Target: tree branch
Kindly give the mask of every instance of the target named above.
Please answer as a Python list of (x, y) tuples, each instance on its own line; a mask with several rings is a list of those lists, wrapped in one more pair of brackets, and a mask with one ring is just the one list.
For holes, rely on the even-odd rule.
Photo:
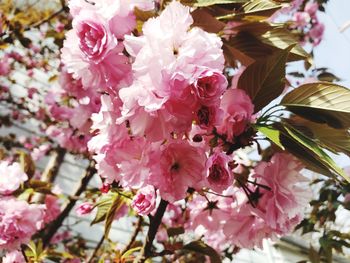
[(64, 12), (68, 12), (69, 10), (67, 6), (66, 5), (64, 0), (60, 0), (61, 8), (44, 19), (37, 22), (33, 24), (27, 26), (24, 30), (27, 31), (31, 29), (32, 28), (37, 28), (44, 24), (48, 22), (60, 14)]
[[(77, 199), (71, 199), (66, 205), (65, 207), (59, 216), (50, 224), (44, 237), (43, 238), (43, 243), (46, 248), (49, 245), (50, 241), (59, 228), (62, 226), (63, 222), (65, 219), (69, 214), (75, 205), (77, 201)], [(80, 182), (75, 191), (74, 196), (80, 196), (86, 189), (89, 182), (93, 176), (96, 172), (95, 166), (95, 162), (91, 161), (89, 165), (85, 171)]]
[(96, 246), (93, 252), (87, 261), (89, 263), (93, 262), (94, 257), (96, 256), (98, 251), (102, 245), (105, 239), (105, 235), (103, 234), (99, 242)]
[[(66, 153), (66, 150), (60, 147), (58, 147), (58, 148), (54, 150), (48, 163), (41, 177), (41, 181), (50, 183), (54, 182), (55, 179), (58, 174), (60, 167), (64, 160), (64, 157)], [(33, 196), (32, 202), (39, 203), (44, 203), (45, 194), (38, 193)]]
[(137, 223), (137, 224), (131, 237), (130, 240), (127, 245), (122, 251), (121, 253), (122, 255), (130, 249), (135, 241), (137, 236), (141, 229), (143, 221), (143, 217), (141, 216), (139, 216)]
[(149, 258), (152, 254), (152, 245), (157, 232), (160, 225), (166, 209), (168, 204), (168, 202), (162, 199), (161, 200), (161, 201), (156, 212), (156, 213), (152, 219), (151, 217), (150, 224), (145, 242), (144, 246), (143, 246), (141, 254), (141, 258), (139, 259), (139, 263), (144, 263), (148, 257)]

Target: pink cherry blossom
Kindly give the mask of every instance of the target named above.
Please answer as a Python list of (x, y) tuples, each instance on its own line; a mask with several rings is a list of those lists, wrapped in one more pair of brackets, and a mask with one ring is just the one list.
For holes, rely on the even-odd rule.
[(272, 158), (270, 162), (261, 162), (254, 170), (254, 177), (258, 179), (258, 182), (269, 187), (272, 190), (261, 189), (262, 197), (259, 198), (258, 207), (264, 214), (264, 218), (267, 224), (278, 234), (285, 234), (290, 232), (301, 221), (303, 213), (311, 198), (310, 188), (309, 188), (302, 184), (308, 181), (299, 171), (304, 167), (290, 155), (283, 153), (277, 153)]
[(223, 232), (231, 243), (238, 247), (251, 249), (255, 247), (259, 247), (262, 248), (262, 241), (267, 238), (270, 238), (276, 236), (271, 228), (266, 223), (263, 217), (259, 211), (252, 208), (250, 204), (244, 204), (233, 210), (230, 218), (225, 224), (223, 228)]
[(3, 56), (5, 57), (1, 60), (0, 65), (0, 76), (6, 76), (10, 73), (11, 69), (10, 60), (9, 62), (8, 56)]
[[(231, 205), (234, 200), (234, 195), (232, 198), (226, 197), (224, 198), (207, 193), (205, 192), (206, 198), (200, 195), (194, 195), (193, 199), (188, 203), (188, 212), (189, 210), (187, 221), (184, 225), (186, 230), (190, 230), (194, 231), (195, 236), (201, 237), (203, 236), (204, 241), (211, 246), (219, 251), (222, 249), (227, 248), (231, 242), (226, 237), (223, 233), (223, 226), (226, 221), (230, 218)], [(222, 242), (220, 245), (220, 240)]]
[[(196, 104), (196, 97), (189, 88), (193, 83), (197, 87), (202, 78), (204, 82), (209, 80), (213, 88), (208, 94), (203, 94), (203, 89), (199, 89), (201, 96), (206, 96), (214, 91), (214, 96), (218, 97), (225, 87), (226, 81), (221, 74), (224, 63), (223, 53), (221, 49), (222, 43), (218, 36), (208, 33), (197, 27), (190, 29), (190, 26), (193, 22), (189, 8), (173, 0), (158, 17), (147, 21), (143, 27), (143, 37), (126, 36), (124, 42), (127, 52), (136, 59), (132, 66), (135, 80), (131, 86), (121, 89), (119, 94), (123, 103), (123, 108), (121, 121), (128, 120), (133, 134), (141, 136), (146, 135), (149, 140), (155, 141), (170, 138), (172, 133), (184, 133), (190, 130), (194, 117), (199, 109)], [(198, 78), (198, 73), (204, 68), (203, 75)], [(210, 77), (204, 81), (205, 76)]]
[(296, 12), (293, 17), (295, 27), (305, 27), (311, 20), (310, 14), (306, 12)]
[(195, 80), (192, 86), (195, 92), (200, 103), (208, 106), (217, 104), (220, 99), (221, 95), (223, 94), (227, 87), (227, 81), (225, 76), (220, 72), (213, 71), (209, 70), (204, 70)]
[(21, 251), (17, 250), (13, 250), (13, 251), (6, 253), (6, 254), (2, 259), (2, 263), (25, 263), (26, 261)]
[(46, 195), (45, 198), (45, 204), (46, 208), (44, 220), (45, 223), (49, 223), (57, 218), (61, 211), (61, 207), (59, 202), (59, 198), (55, 197), (57, 196), (50, 195)]
[(315, 46), (319, 45), (322, 39), (324, 33), (325, 27), (321, 22), (316, 23), (318, 24), (313, 25), (313, 26), (308, 33), (308, 36), (311, 40), (313, 45)]
[(86, 10), (83, 10), (74, 22), (73, 26), (75, 27), (77, 36), (79, 40), (79, 47), (82, 52), (87, 60), (96, 63), (98, 63), (102, 61), (109, 51), (116, 47), (117, 43), (117, 40), (109, 30), (109, 28), (106, 24), (108, 23), (98, 16), (97, 17), (95, 12), (90, 12)]
[(81, 215), (85, 215), (90, 213), (93, 209), (94, 205), (88, 202), (83, 202), (85, 203), (80, 204), (75, 210), (77, 214), (81, 216)]
[(66, 67), (68, 72), (73, 74), (74, 79), (81, 79), (82, 83), (84, 87), (90, 87), (101, 88), (114, 87), (124, 79), (128, 78), (130, 71), (130, 66), (128, 62), (128, 58), (122, 54), (124, 48), (122, 43), (118, 43), (116, 36), (111, 31), (109, 23), (105, 18), (90, 10), (83, 9), (73, 20), (73, 29), (68, 32), (62, 50), (62, 60)]
[(226, 189), (231, 185), (233, 184), (233, 176), (232, 172), (229, 168), (228, 166), (228, 162), (233, 160), (229, 156), (224, 153), (220, 152), (216, 152), (218, 153), (215, 153), (209, 157), (206, 163), (207, 173), (207, 177), (206, 177), (210, 188), (217, 192), (221, 192)]
[(45, 206), (43, 205), (29, 204), (24, 201), (18, 201), (14, 199), (10, 198), (4, 198), (0, 200), (0, 249), (4, 249), (11, 250), (19, 248), (21, 244), (26, 244), (30, 239), (32, 235), (42, 228), (44, 220), (45, 210)]
[(24, 173), (19, 163), (14, 163), (10, 164), (6, 161), (0, 161), (0, 195), (8, 195), (12, 193), (18, 189), (22, 183), (28, 180), (28, 176)]
[(144, 187), (139, 189), (137, 193), (133, 199), (131, 206), (139, 215), (143, 215), (143, 216), (147, 215), (153, 211), (155, 207), (156, 203), (156, 193), (154, 187), (150, 185)]
[(307, 2), (305, 6), (304, 11), (308, 13), (311, 17), (314, 17), (315, 16), (317, 11), (319, 7), (318, 3), (317, 2), (309, 1), (311, 2)]
[(150, 176), (150, 180), (153, 185), (159, 189), (161, 197), (169, 202), (173, 202), (181, 199), (185, 197), (188, 187), (199, 188), (203, 184), (205, 176), (205, 169), (204, 165), (206, 160), (206, 157), (204, 153), (201, 149), (190, 146), (187, 142), (183, 141), (169, 143), (164, 146), (159, 156), (158, 151), (153, 158), (154, 162), (159, 162), (159, 165), (154, 165)]
[(254, 108), (254, 106), (248, 96), (243, 90), (239, 89), (228, 89), (224, 94), (221, 103), (220, 108), (224, 111), (224, 115), (222, 124), (218, 128), (218, 132), (227, 135), (228, 140), (232, 140), (236, 136), (241, 134), (246, 129), (248, 124), (251, 122)]

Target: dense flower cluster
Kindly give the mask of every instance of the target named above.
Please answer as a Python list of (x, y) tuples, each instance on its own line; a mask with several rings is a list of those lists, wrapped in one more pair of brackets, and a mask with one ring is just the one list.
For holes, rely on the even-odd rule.
[(232, 244), (238, 247), (248, 248), (261, 247), (263, 238), (274, 238), (289, 233), (301, 220), (303, 216), (303, 207), (307, 207), (311, 194), (303, 184), (307, 179), (299, 173), (302, 167), (292, 156), (285, 154), (275, 154), (272, 158), (270, 162), (260, 162), (251, 175), (256, 181), (257, 187), (252, 187), (248, 190), (259, 194), (254, 206), (249, 203), (247, 196), (241, 188), (231, 186), (222, 193), (226, 197), (216, 196), (212, 194), (207, 196), (210, 200), (209, 204), (203, 196), (196, 195), (189, 205), (191, 213), (189, 215), (188, 222), (184, 225), (189, 229), (194, 230), (196, 235), (200, 236), (204, 235), (206, 242), (218, 250), (221, 251)]
[[(187, 227), (200, 235), (204, 235), (208, 242), (218, 249), (224, 246), (221, 241), (226, 241), (239, 247), (249, 247), (260, 246), (263, 239), (287, 233), (301, 220), (301, 208), (306, 205), (301, 194), (290, 197), (300, 189), (293, 185), (301, 178), (299, 165), (290, 156), (281, 154), (274, 156), (269, 163), (260, 163), (251, 177), (256, 181), (258, 186), (245, 186), (256, 198), (252, 204), (249, 196), (237, 185), (234, 174), (239, 167), (234, 157), (234, 150), (250, 144), (249, 136), (240, 139), (254, 120), (254, 106), (243, 90), (229, 84), (223, 72), (225, 60), (223, 55), (221, 38), (192, 25), (193, 21), (189, 8), (176, 1), (171, 2), (158, 17), (149, 18), (143, 25), (141, 35), (131, 33), (136, 25), (132, 9), (135, 5), (144, 11), (153, 7), (140, 1), (127, 5), (121, 0), (118, 7), (108, 1), (102, 1), (94, 5), (81, 1), (71, 1), (71, 12), (73, 16), (73, 28), (68, 34), (62, 50), (62, 57), (66, 70), (82, 85), (82, 89), (93, 94), (97, 91), (101, 92), (101, 107), (98, 113), (89, 112), (87, 116), (92, 115), (94, 135), (88, 143), (89, 150), (94, 153), (98, 172), (107, 184), (117, 183), (122, 187), (137, 191), (131, 205), (138, 214), (146, 215), (154, 211), (157, 195), (172, 204), (185, 198), (193, 190), (210, 192), (206, 198), (197, 193), (189, 203), (191, 211)], [(81, 214), (89, 213), (92, 205), (82, 204), (76, 211)], [(216, 193), (232, 196), (227, 199)]]
[[(0, 64), (0, 78), (8, 80), (0, 86), (0, 98), (5, 106), (12, 105), (1, 118), (0, 127), (18, 124), (19, 128), (35, 119), (35, 135), (15, 135), (1, 136), (0, 163), (0, 246), (1, 262), (22, 262), (60, 257), (61, 262), (78, 262), (93, 261), (100, 257), (107, 262), (121, 259), (139, 261), (163, 254), (165, 261), (174, 261), (189, 257), (192, 262), (205, 262), (199, 250), (190, 252), (190, 247), (210, 245), (222, 256), (229, 258), (242, 248), (251, 249), (262, 246), (264, 239), (276, 239), (291, 232), (301, 221), (300, 228), (309, 222), (301, 220), (310, 200), (310, 190), (304, 186), (309, 182), (302, 174), (303, 165), (288, 153), (293, 141), (303, 149), (301, 134), (315, 143), (315, 149), (308, 149), (311, 160), (314, 150), (334, 150), (311, 128), (297, 125), (307, 111), (300, 112), (286, 102), (288, 95), (277, 105), (271, 105), (294, 84), (285, 80), (285, 67), (289, 62), (301, 59), (312, 61), (302, 46), (314, 48), (321, 42), (324, 28), (317, 15), (324, 6), (324, 1), (298, 0), (270, 3), (267, 9), (256, 1), (226, 3), (190, 1), (126, 0), (61, 0), (62, 8), (38, 24), (30, 24), (23, 28), (7, 19), (0, 23), (0, 35), (5, 36), (3, 59)], [(62, 174), (61, 167), (70, 162), (72, 156), (82, 161), (85, 171), (74, 193), (59, 192), (56, 178)], [(92, 253), (84, 237), (75, 232), (75, 226), (94, 215), (91, 225), (105, 222), (104, 236)], [(113, 222), (122, 218), (135, 228), (128, 244), (108, 242)], [(23, 95), (17, 96), (11, 89), (16, 83), (18, 64), (27, 76)], [(30, 83), (47, 70), (56, 71), (46, 79), (53, 85), (48, 89)], [(316, 156), (322, 170), (333, 167), (332, 173), (340, 173), (335, 165)], [(18, 52), (10, 47), (11, 40), (26, 47), (29, 52)], [(135, 249), (140, 236), (147, 235), (141, 251)], [(29, 38), (37, 32), (43, 39), (36, 44)], [(350, 205), (350, 196), (344, 193), (343, 207)], [(95, 187), (95, 175), (100, 177), (100, 186)], [(74, 220), (67, 220), (75, 207)], [(299, 86), (293, 92), (305, 95)], [(265, 147), (261, 140), (269, 141), (270, 147)], [(290, 72), (294, 76), (301, 76), (302, 72)], [(215, 256), (215, 250), (205, 249)], [(44, 72), (36, 72), (39, 65)], [(315, 134), (309, 138), (308, 131)]]
[(0, 249), (6, 249), (8, 250), (19, 249), (21, 244), (25, 244), (30, 240), (31, 236), (41, 229), (44, 223), (45, 207), (44, 205), (29, 204), (24, 201), (19, 201), (13, 198), (0, 198)]
[(0, 161), (0, 195), (7, 195), (11, 194), (20, 187), (21, 183), (22, 183), (28, 179), (28, 177), (23, 171), (19, 163), (14, 162), (16, 163), (10, 164), (6, 161), (2, 161), (1, 163)]
[(7, 161), (0, 161), (0, 250), (4, 249), (11, 252), (4, 257), (5, 262), (13, 258), (20, 258), (20, 255), (15, 250), (20, 248), (21, 244), (26, 244), (31, 238), (38, 231), (46, 224), (49, 223), (57, 217), (61, 210), (58, 198), (52, 195), (46, 195), (45, 200), (45, 204), (30, 204), (27, 202), (16, 198), (15, 193), (19, 188), (21, 184), (28, 180), (28, 175), (24, 173), (19, 163), (15, 162), (11, 164)]
[(307, 2), (303, 10), (300, 10), (294, 13), (293, 17), (294, 25), (296, 28), (303, 31), (304, 37), (303, 41), (312, 43), (312, 45), (317, 46), (321, 42), (323, 35), (325, 27), (319, 20), (317, 16), (317, 11), (319, 7), (318, 3), (316, 2)]

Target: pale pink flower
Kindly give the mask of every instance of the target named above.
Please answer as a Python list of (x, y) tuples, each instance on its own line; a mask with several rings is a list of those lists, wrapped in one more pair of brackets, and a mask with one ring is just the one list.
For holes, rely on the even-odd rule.
[(26, 261), (21, 251), (17, 250), (13, 250), (13, 251), (6, 253), (4, 257), (2, 259), (2, 263), (25, 263)]
[(81, 216), (83, 215), (90, 214), (94, 207), (93, 204), (92, 204), (88, 202), (83, 202), (85, 203), (80, 204), (75, 210), (77, 214)]
[(12, 193), (18, 189), (22, 183), (28, 180), (28, 176), (24, 173), (19, 163), (16, 163), (10, 164), (6, 161), (0, 161), (0, 195), (8, 195)]
[(154, 210), (156, 203), (156, 193), (154, 187), (150, 185), (148, 185), (138, 190), (137, 194), (135, 195), (131, 204), (131, 207), (140, 215), (145, 216), (152, 212)]
[(226, 189), (231, 185), (233, 184), (233, 176), (232, 172), (228, 166), (228, 162), (232, 161), (233, 160), (229, 156), (224, 153), (220, 152), (216, 152), (210, 156), (207, 160), (206, 165), (207, 171), (207, 175), (206, 180), (207, 178), (208, 185), (211, 189), (217, 192), (221, 192)]
[(43, 158), (48, 151), (50, 150), (51, 146), (50, 144), (43, 144), (38, 147), (34, 148), (31, 153), (31, 156), (34, 161), (37, 161)]
[(227, 135), (228, 140), (232, 140), (234, 137), (239, 135), (244, 132), (250, 122), (251, 122), (254, 108), (254, 106), (248, 96), (243, 90), (239, 89), (228, 89), (224, 94), (221, 103), (220, 107), (224, 112), (223, 122), (218, 128), (219, 133)]
[(194, 231), (196, 237), (203, 237), (204, 241), (208, 244), (212, 246), (219, 251), (220, 251), (227, 247), (230, 242), (223, 233), (222, 229), (225, 222), (230, 218), (231, 206), (232, 202), (234, 202), (234, 197), (230, 198), (226, 197), (225, 198), (217, 196), (212, 194), (206, 193), (206, 198), (200, 195), (194, 195), (192, 200), (188, 202), (187, 207), (189, 211), (187, 221), (184, 225), (186, 231), (190, 230)]
[(55, 197), (57, 196), (50, 195), (46, 195), (45, 198), (45, 204), (46, 208), (44, 220), (45, 223), (49, 223), (57, 218), (61, 211), (61, 207), (59, 202), (59, 198)]
[(297, 12), (293, 15), (294, 25), (297, 27), (304, 27), (310, 23), (311, 19), (310, 14), (306, 12)]
[(230, 241), (230, 243), (238, 247), (251, 249), (255, 247), (259, 247), (262, 248), (262, 243), (264, 239), (269, 238), (274, 238), (276, 236), (271, 228), (266, 223), (263, 217), (259, 211), (254, 209), (250, 204), (244, 204), (233, 210), (229, 220), (228, 219), (223, 228), (224, 233)]
[(318, 24), (313, 25), (313, 26), (308, 33), (308, 35), (307, 35), (311, 40), (313, 45), (315, 46), (319, 45), (322, 40), (325, 28), (324, 24), (323, 24), (320, 22), (316, 23)]
[(124, 42), (127, 52), (136, 59), (132, 66), (135, 80), (131, 86), (121, 89), (119, 93), (124, 105), (120, 121), (129, 120), (133, 135), (145, 136), (150, 140), (155, 141), (170, 138), (172, 133), (180, 134), (189, 131), (198, 107), (196, 107), (196, 97), (189, 88), (195, 81), (198, 76), (198, 70), (205, 68), (208, 75), (212, 77), (211, 83), (216, 85), (213, 90), (219, 89), (219, 94), (225, 84), (225, 79), (218, 75), (222, 72), (224, 64), (223, 52), (221, 48), (222, 44), (220, 38), (213, 34), (208, 33), (197, 27), (190, 29), (193, 20), (190, 14), (190, 9), (176, 1), (172, 1), (165, 9), (159, 17), (150, 19), (143, 25), (143, 37), (126, 36)]
[(303, 219), (303, 212), (311, 199), (311, 193), (310, 188), (302, 184), (308, 181), (300, 172), (303, 167), (296, 159), (290, 155), (285, 153), (277, 153), (272, 158), (270, 162), (260, 162), (254, 170), (254, 176), (260, 184), (268, 186), (271, 190), (261, 189), (260, 192), (263, 195), (259, 199), (257, 208), (262, 212), (266, 224), (272, 228), (277, 234), (286, 234), (292, 231), (295, 226)]
[(91, 87), (99, 88), (114, 87), (123, 79), (127, 79), (130, 72), (130, 66), (128, 62), (128, 58), (122, 54), (123, 50), (123, 44), (118, 42), (116, 37), (111, 31), (110, 26), (107, 20), (93, 11), (84, 9), (77, 15), (73, 21), (73, 29), (66, 33), (66, 38), (62, 52), (62, 60), (65, 65), (68, 72), (73, 74), (74, 79), (81, 79), (84, 87)]
[(45, 206), (43, 205), (29, 204), (24, 201), (20, 201), (10, 198), (4, 198), (0, 200), (0, 249), (4, 249), (11, 250), (19, 248), (22, 244), (26, 244), (30, 239), (32, 235), (42, 228), (44, 220), (45, 210)]
[(161, 197), (169, 202), (173, 202), (184, 198), (189, 187), (198, 188), (203, 185), (205, 178), (205, 169), (204, 165), (206, 160), (206, 157), (202, 149), (196, 148), (191, 146), (184, 141), (170, 143), (164, 146), (159, 155), (158, 150), (150, 160), (159, 164), (154, 165), (150, 176), (150, 180), (153, 185), (159, 189)]
[(87, 60), (92, 62), (97, 63), (101, 62), (107, 54), (110, 51), (115, 48), (117, 44), (117, 40), (109, 30), (109, 26), (107, 25), (107, 21), (103, 20), (101, 17), (97, 16), (95, 12), (84, 10), (79, 15), (74, 21), (73, 26), (79, 41), (79, 47), (82, 52)]
[(197, 77), (192, 85), (194, 92), (195, 92), (200, 103), (208, 106), (211, 105), (215, 105), (219, 101), (221, 96), (225, 91), (227, 87), (227, 81), (225, 76), (220, 72), (206, 69), (201, 72), (199, 76)]
[(307, 2), (305, 6), (304, 11), (308, 13), (311, 17), (314, 17), (316, 14), (319, 7), (319, 6), (317, 2), (309, 1), (311, 2)]
[(1, 60), (0, 65), (0, 76), (6, 76), (10, 73), (11, 69), (10, 61), (9, 60), (7, 56), (6, 56)]

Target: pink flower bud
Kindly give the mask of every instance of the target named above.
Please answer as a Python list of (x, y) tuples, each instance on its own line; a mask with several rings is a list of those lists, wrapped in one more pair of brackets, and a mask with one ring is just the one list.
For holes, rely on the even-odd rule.
[(92, 204), (88, 202), (83, 202), (85, 203), (80, 204), (75, 210), (78, 215), (85, 215), (90, 213), (93, 209), (93, 204)]
[(147, 215), (153, 211), (155, 207), (156, 199), (156, 195), (154, 187), (150, 185), (140, 189), (134, 198), (131, 205), (134, 210), (139, 214), (144, 216)]

